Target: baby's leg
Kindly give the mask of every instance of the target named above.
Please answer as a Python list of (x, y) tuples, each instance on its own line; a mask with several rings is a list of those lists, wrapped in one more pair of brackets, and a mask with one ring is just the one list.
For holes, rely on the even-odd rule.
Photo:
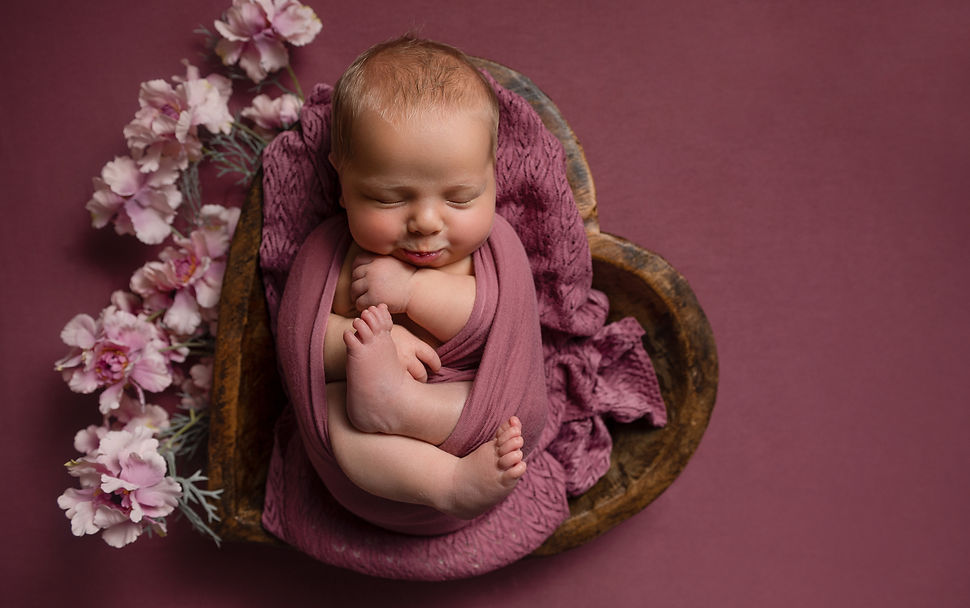
[(506, 497), (513, 489), (525, 472), (527, 467), (521, 450), (523, 443), (521, 423), (518, 418), (513, 416), (498, 429), (494, 438), (460, 460), (457, 468), (453, 492), (453, 503), (449, 510), (438, 508), (445, 512), (463, 519), (471, 519), (483, 513)]
[(415, 380), (399, 360), (396, 347), (390, 333), (394, 322), (384, 304), (363, 310), (360, 318), (353, 321), (354, 332), (348, 331), (343, 334), (347, 348), (347, 390), (346, 407), (349, 420), (360, 430), (367, 432), (400, 435), (417, 439), (436, 445), (448, 438), (457, 423), (470, 390), (471, 382), (457, 382), (426, 384)]
[(458, 458), (428, 443), (408, 437), (361, 432), (347, 419), (341, 383), (327, 384), (328, 410), (328, 424), (333, 451), (342, 470), (357, 486), (370, 493), (392, 500), (429, 506), (462, 519), (471, 519), (483, 513), (506, 497), (514, 488), (527, 469), (522, 452), (521, 422), (514, 417), (500, 427), (494, 438), (463, 458)]

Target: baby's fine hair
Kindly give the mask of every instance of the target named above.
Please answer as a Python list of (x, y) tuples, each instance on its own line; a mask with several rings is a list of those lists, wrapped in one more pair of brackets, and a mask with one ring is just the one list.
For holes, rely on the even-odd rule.
[(495, 151), (499, 116), (499, 104), (492, 87), (464, 53), (452, 46), (408, 34), (373, 46), (358, 57), (336, 83), (332, 98), (331, 145), (332, 160), (337, 167), (352, 156), (351, 140), (354, 122), (364, 111), (371, 110), (389, 120), (409, 119), (419, 112), (464, 109), (480, 110), (490, 123), (493, 155)]

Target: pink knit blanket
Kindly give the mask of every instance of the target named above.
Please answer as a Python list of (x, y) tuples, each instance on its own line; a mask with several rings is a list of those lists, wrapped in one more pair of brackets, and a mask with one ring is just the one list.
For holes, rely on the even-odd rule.
[[(653, 369), (641, 343), (642, 330), (632, 318), (606, 325), (608, 304), (603, 294), (591, 288), (592, 267), (584, 229), (567, 182), (563, 149), (525, 100), (494, 83), (501, 105), (496, 173), (499, 213), (516, 232), (529, 259), (541, 326), (544, 375), (549, 407), (541, 436), (530, 438), (529, 470), (507, 499), (468, 525), (436, 536), (416, 536), (379, 528), (347, 511), (320, 480), (326, 424), (306, 416), (300, 425), (299, 407), (287, 407), (277, 427), (262, 523), (270, 532), (321, 561), (374, 575), (393, 578), (437, 580), (477, 575), (513, 562), (537, 548), (568, 515), (566, 497), (586, 491), (608, 468), (611, 443), (603, 418), (607, 415), (624, 423), (646, 415), (655, 425), (665, 424), (666, 412)], [(281, 294), (302, 242), (327, 218), (340, 215), (336, 175), (328, 162), (330, 86), (318, 84), (301, 113), (300, 128), (279, 136), (264, 154), (264, 228), (260, 255), (268, 304), (275, 329)], [(280, 317), (278, 348), (284, 377), (291, 363), (284, 340), (284, 317)], [(289, 388), (294, 406), (304, 398)], [(307, 366), (306, 379), (309, 384), (317, 370)], [(323, 309), (319, 300), (313, 303), (314, 314)], [(479, 384), (491, 390), (498, 383)], [(469, 428), (479, 426), (470, 417)]]

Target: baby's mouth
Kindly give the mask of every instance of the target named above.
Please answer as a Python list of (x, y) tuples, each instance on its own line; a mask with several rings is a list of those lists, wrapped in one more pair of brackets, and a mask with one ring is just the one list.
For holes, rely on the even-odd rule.
[(443, 250), (441, 249), (430, 251), (421, 251), (402, 249), (403, 255), (414, 264), (427, 264), (437, 259), (442, 254)]

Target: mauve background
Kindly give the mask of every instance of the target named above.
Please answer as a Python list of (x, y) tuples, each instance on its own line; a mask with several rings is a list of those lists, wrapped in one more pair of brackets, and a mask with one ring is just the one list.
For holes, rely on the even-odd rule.
[(95, 537), (75, 539), (54, 499), (73, 482), (63, 469), (76, 430), (97, 420), (96, 398), (72, 394), (51, 367), (66, 350), (57, 335), (77, 312), (96, 314), (148, 255), (133, 239), (91, 229), (84, 206), (102, 164), (125, 151), (121, 130), (136, 110), (138, 83), (182, 72), (180, 58), (194, 58), (200, 42), (191, 30), (218, 17), (230, 0), (34, 2), (4, 3), (0, 148), (3, 174), (2, 270), (3, 423), (2, 579), (3, 605), (260, 606), (264, 605), (579, 606), (970, 606), (968, 387), (967, 253), (970, 183), (970, 3), (955, 2), (588, 2), (310, 1), (326, 27), (314, 45), (294, 53), (303, 84), (333, 80), (362, 48), (410, 28), (514, 67), (532, 78), (557, 103), (584, 145), (596, 182), (602, 228), (661, 253), (689, 279), (712, 323), (720, 355), (721, 381), (715, 414), (699, 450), (677, 482), (645, 511), (587, 545), (552, 558), (531, 559), (473, 580), (433, 584), (378, 580), (324, 566), (289, 550), (234, 544), (218, 549), (178, 521), (167, 539), (144, 539), (119, 552)]

